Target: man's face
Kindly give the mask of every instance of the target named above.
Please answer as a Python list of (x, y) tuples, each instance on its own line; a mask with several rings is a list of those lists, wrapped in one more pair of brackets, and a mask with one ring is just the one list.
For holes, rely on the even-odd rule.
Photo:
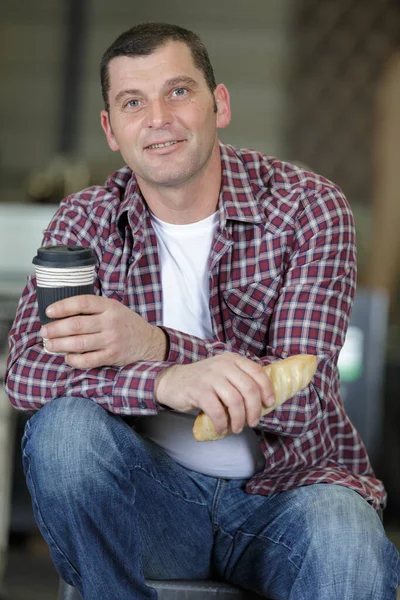
[(135, 173), (140, 184), (141, 179), (153, 186), (179, 187), (196, 179), (199, 174), (206, 172), (212, 155), (218, 146), (217, 128), (229, 125), (230, 116), (229, 93), (221, 83), (214, 92), (218, 112), (214, 111), (214, 98), (201, 71), (195, 67), (189, 48), (182, 42), (170, 42), (150, 55), (142, 57), (120, 57), (112, 59), (109, 65), (109, 98), (110, 112), (102, 111), (101, 120), (110, 148), (121, 153), (125, 161)]

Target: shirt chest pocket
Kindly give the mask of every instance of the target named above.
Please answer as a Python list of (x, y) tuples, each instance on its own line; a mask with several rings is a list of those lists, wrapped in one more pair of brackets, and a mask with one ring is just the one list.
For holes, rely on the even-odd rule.
[(224, 326), (226, 333), (226, 339), (233, 342), (236, 349), (244, 352), (249, 351), (261, 357), (268, 343), (268, 332), (270, 320), (276, 299), (277, 290), (273, 280), (271, 280), (271, 285), (265, 282), (254, 282), (244, 286), (226, 289), (223, 294), (224, 306)]

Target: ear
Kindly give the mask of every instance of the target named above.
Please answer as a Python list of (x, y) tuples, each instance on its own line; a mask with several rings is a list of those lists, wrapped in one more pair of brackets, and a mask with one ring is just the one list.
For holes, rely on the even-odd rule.
[(119, 147), (113, 133), (112, 128), (110, 123), (109, 112), (103, 109), (100, 114), (101, 120), (101, 124), (106, 136), (108, 144), (111, 150), (115, 152), (119, 151)]
[(214, 92), (215, 99), (217, 108), (217, 121), (216, 123), (218, 128), (224, 128), (228, 126), (230, 122), (231, 118), (231, 114), (230, 99), (229, 92), (224, 84), (218, 84)]

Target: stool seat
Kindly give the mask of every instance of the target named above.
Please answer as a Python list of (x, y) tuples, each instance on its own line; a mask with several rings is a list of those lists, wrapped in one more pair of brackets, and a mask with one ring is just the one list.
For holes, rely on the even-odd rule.
[(159, 600), (199, 600), (206, 598), (209, 600), (215, 599), (238, 600), (260, 600), (260, 596), (248, 591), (233, 586), (227, 583), (204, 580), (194, 581), (187, 580), (169, 581), (157, 581), (147, 580), (146, 583), (157, 590)]
[[(206, 580), (190, 581), (192, 580), (165, 580), (161, 581), (153, 580), (146, 580), (146, 583), (157, 591), (159, 600), (201, 600), (205, 598), (209, 600), (260, 600), (260, 596), (248, 591), (235, 587), (223, 582), (218, 582)], [(77, 590), (60, 579), (58, 600), (81, 600), (81, 596)]]

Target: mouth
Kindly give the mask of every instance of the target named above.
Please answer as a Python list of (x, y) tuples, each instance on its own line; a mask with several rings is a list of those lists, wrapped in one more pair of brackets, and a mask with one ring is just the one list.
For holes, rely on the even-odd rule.
[(172, 141), (160, 142), (149, 145), (145, 147), (145, 150), (153, 150), (165, 148), (168, 148), (172, 146), (175, 146), (185, 141), (186, 140), (170, 140)]

